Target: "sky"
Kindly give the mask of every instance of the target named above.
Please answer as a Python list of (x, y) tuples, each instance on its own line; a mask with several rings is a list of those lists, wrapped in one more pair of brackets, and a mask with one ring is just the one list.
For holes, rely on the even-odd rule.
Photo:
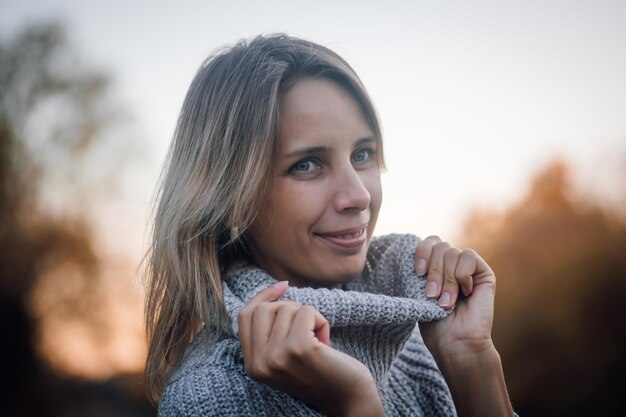
[[(359, 74), (378, 108), (382, 121), (388, 170), (383, 175), (384, 200), (375, 234), (413, 233), (423, 237), (434, 234), (457, 245), (466, 216), (475, 207), (498, 211), (518, 202), (528, 189), (531, 176), (556, 157), (567, 160), (574, 169), (583, 200), (612, 200), (626, 206), (626, 2), (622, 0), (428, 1), (300, 1), (188, 1), (0, 0), (0, 37), (10, 36), (29, 23), (56, 21), (65, 24), (69, 41), (87, 66), (103, 69), (114, 78), (111, 94), (131, 117), (132, 125), (124, 136), (142, 156), (121, 173), (124, 193), (113, 199), (97, 191), (92, 206), (101, 208), (96, 215), (101, 229), (100, 256), (108, 261), (105, 273), (111, 301), (110, 318), (117, 332), (102, 346), (66, 323), (62, 327), (43, 326), (42, 345), (51, 363), (67, 372), (104, 377), (118, 371), (140, 369), (145, 353), (140, 304), (127, 287), (131, 268), (137, 289), (141, 284), (137, 266), (144, 250), (150, 203), (185, 94), (198, 67), (213, 50), (262, 33), (284, 32), (326, 45), (344, 57)], [(65, 275), (53, 283), (58, 288), (68, 283)]]
[(590, 189), (611, 188), (611, 170), (604, 169), (626, 155), (626, 2), (622, 1), (375, 1), (164, 1), (111, 1), (0, 0), (0, 36), (13, 33), (27, 22), (56, 20), (66, 24), (69, 38), (88, 63), (112, 73), (115, 90), (130, 113), (150, 163), (139, 166), (128, 183), (135, 186), (132, 196), (109, 210), (113, 235), (127, 231), (130, 223), (138, 233), (133, 245), (142, 240), (150, 200), (186, 91), (197, 68), (212, 50), (261, 33), (285, 32), (324, 44), (339, 53), (354, 67), (368, 89), (382, 118), (388, 171), (383, 175), (384, 201), (376, 233), (409, 232), (425, 237), (434, 233), (450, 241), (457, 237), (468, 210), (476, 206), (499, 210), (517, 201), (527, 189), (529, 177), (554, 157), (566, 158), (577, 170), (580, 182)]

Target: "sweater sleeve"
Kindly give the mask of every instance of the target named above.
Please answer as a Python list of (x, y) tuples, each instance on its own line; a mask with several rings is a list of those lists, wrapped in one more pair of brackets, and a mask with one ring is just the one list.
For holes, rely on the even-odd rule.
[(159, 402), (158, 417), (272, 417), (277, 416), (292, 417), (323, 417), (320, 413), (299, 400), (281, 391), (272, 388), (266, 385), (250, 379), (237, 368), (201, 365), (195, 368), (187, 370), (184, 375), (168, 384)]
[(242, 376), (235, 372), (229, 372), (222, 367), (212, 366), (210, 367), (203, 367), (188, 371), (183, 377), (169, 383), (162, 395), (159, 403), (158, 412), (159, 417), (210, 417), (227, 416), (270, 416), (259, 403), (254, 392), (250, 392)]

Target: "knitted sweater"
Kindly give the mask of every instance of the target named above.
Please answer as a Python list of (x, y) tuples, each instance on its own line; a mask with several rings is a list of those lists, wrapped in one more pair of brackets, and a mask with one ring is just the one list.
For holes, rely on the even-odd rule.
[[(443, 318), (447, 313), (424, 295), (425, 278), (417, 276), (414, 269), (414, 253), (419, 238), (409, 235), (391, 235), (372, 239), (368, 252), (366, 267), (361, 276), (345, 284), (343, 289), (319, 289), (290, 287), (281, 299), (294, 301), (315, 307), (329, 322), (332, 347), (354, 357), (369, 367), (377, 385), (387, 416), (456, 416), (454, 405), (446, 384), (432, 357), (425, 347), (416, 325), (417, 321), (429, 321)], [(237, 316), (242, 307), (262, 289), (274, 284), (276, 280), (257, 267), (239, 261), (224, 274), (224, 300), (232, 323), (234, 336), (225, 336), (209, 346), (206, 332), (201, 332), (187, 349), (181, 360), (172, 373), (162, 395), (159, 406), (159, 416), (322, 416), (317, 410), (292, 396), (248, 377), (244, 370), (242, 352), (238, 338)]]

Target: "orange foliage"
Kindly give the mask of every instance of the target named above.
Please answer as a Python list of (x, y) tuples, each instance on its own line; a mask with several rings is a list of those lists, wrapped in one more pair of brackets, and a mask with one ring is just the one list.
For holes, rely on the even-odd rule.
[(532, 180), (531, 190), (520, 202), (502, 214), (477, 210), (468, 218), (463, 235), (465, 245), (475, 248), (492, 266), (498, 279), (498, 289), (493, 337), (502, 357), (513, 402), (521, 415), (529, 416), (584, 415), (621, 415), (620, 396), (624, 389), (625, 362), (622, 357), (626, 349), (626, 326), (621, 322), (626, 315), (626, 220), (606, 213), (591, 202), (585, 204), (572, 202), (568, 167), (564, 162), (556, 161), (549, 165)]
[[(111, 124), (112, 104), (107, 98), (107, 77), (88, 71), (66, 59), (70, 54), (61, 27), (54, 25), (37, 25), (27, 28), (12, 39), (0, 39), (0, 322), (7, 340), (0, 347), (0, 367), (3, 371), (2, 391), (8, 400), (3, 403), (2, 415), (82, 415), (96, 409), (103, 415), (130, 415), (124, 410), (133, 409), (135, 415), (153, 415), (154, 411), (141, 392), (137, 392), (139, 376), (120, 378), (119, 371), (136, 371), (144, 352), (137, 344), (120, 340), (118, 328), (129, 319), (123, 308), (131, 303), (139, 305), (139, 297), (123, 297), (133, 292), (128, 284), (116, 287), (97, 242), (87, 203), (93, 200), (97, 190), (107, 183), (110, 171), (95, 172), (93, 160), (119, 160), (118, 154), (111, 153), (113, 139), (104, 135)], [(86, 370), (109, 380), (93, 381), (85, 379)], [(142, 340), (142, 335), (122, 334), (126, 341)], [(139, 306), (135, 316), (141, 317)]]

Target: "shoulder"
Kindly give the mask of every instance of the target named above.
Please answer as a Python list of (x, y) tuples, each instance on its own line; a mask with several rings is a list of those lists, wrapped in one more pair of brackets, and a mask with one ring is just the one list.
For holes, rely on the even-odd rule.
[(211, 342), (205, 333), (201, 332), (186, 350), (184, 356), (172, 372), (160, 399), (158, 413), (160, 417), (205, 416), (234, 416), (259, 414), (247, 409), (250, 402), (250, 380), (246, 377), (241, 364), (241, 356), (239, 344), (236, 339), (226, 338)]
[(211, 344), (206, 343), (206, 338), (198, 338), (190, 345), (177, 368), (173, 372), (162, 394), (159, 404), (158, 413), (159, 417), (196, 417), (275, 416), (283, 416), (318, 415), (297, 399), (252, 379), (247, 376), (244, 370), (241, 350), (239, 342), (236, 338), (226, 338)]
[(254, 407), (255, 398), (253, 385), (241, 373), (239, 369), (222, 365), (209, 364), (187, 368), (174, 379), (170, 380), (165, 389), (160, 400), (158, 413), (159, 417), (226, 416), (264, 415), (258, 412), (258, 407)]

